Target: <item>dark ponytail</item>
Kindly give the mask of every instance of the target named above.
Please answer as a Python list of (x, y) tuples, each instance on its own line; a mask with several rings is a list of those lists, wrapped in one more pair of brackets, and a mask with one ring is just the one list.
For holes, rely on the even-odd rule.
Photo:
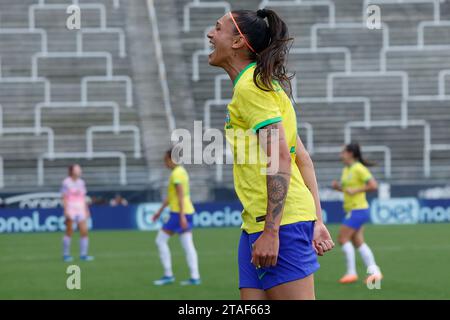
[(354, 159), (358, 161), (364, 165), (365, 166), (370, 167), (375, 165), (375, 163), (367, 160), (363, 157), (361, 149), (359, 144), (355, 142), (351, 142), (353, 143), (348, 144), (345, 146), (345, 150), (353, 155)]
[[(267, 9), (261, 9), (256, 12), (248, 10), (231, 11), (239, 27), (255, 52), (249, 50), (250, 58), (256, 62), (256, 67), (253, 80), (256, 86), (260, 89), (266, 91), (270, 91), (274, 90), (273, 81), (277, 81), (287, 92), (290, 96), (292, 92), (291, 79), (295, 76), (288, 73), (286, 66), (288, 53), (293, 41), (289, 36), (287, 25), (278, 15), (275, 11)], [(237, 30), (235, 34), (239, 34)]]

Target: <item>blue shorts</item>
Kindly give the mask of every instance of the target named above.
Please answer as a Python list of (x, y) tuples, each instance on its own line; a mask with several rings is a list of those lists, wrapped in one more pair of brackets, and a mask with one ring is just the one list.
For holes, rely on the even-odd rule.
[(179, 214), (174, 212), (170, 212), (170, 215), (168, 220), (163, 224), (162, 229), (165, 230), (171, 231), (175, 233), (181, 233), (192, 230), (193, 226), (193, 214), (187, 214), (185, 215), (188, 223), (188, 228), (184, 230), (181, 227), (179, 220)]
[(370, 221), (370, 211), (367, 207), (367, 209), (361, 209), (353, 210), (348, 213), (347, 214), (342, 222), (345, 225), (356, 230), (358, 230), (366, 223)]
[(312, 245), (313, 234), (314, 230), (314, 221), (306, 221), (281, 226), (279, 233), (280, 247), (276, 266), (272, 267), (258, 269), (251, 263), (252, 255), (252, 245), (258, 238), (261, 234), (261, 232), (249, 234), (243, 230), (241, 235), (238, 254), (239, 274), (239, 288), (253, 288), (267, 290), (278, 285), (307, 277), (319, 269), (320, 266), (318, 262), (317, 255)]

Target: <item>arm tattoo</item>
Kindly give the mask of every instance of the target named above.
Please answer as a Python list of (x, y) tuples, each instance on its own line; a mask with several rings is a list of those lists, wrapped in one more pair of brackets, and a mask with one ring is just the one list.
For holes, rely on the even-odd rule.
[(271, 229), (275, 227), (274, 221), (277, 216), (281, 214), (284, 206), (284, 202), (287, 195), (288, 188), (289, 184), (289, 175), (286, 173), (280, 172), (275, 175), (267, 175), (267, 184), (268, 202), (266, 223), (265, 227)]
[[(290, 173), (288, 168), (283, 169), (278, 167), (276, 174), (266, 174), (267, 184), (267, 210), (265, 218), (265, 228), (275, 230), (279, 227), (279, 221), (277, 221), (281, 216), (284, 206), (290, 182)], [(278, 143), (280, 138), (278, 124), (273, 124), (264, 127), (262, 132), (259, 133), (263, 147), (265, 147), (268, 157), (272, 157), (273, 153), (277, 153), (280, 152)], [(274, 145), (277, 150), (272, 150), (272, 141)]]
[(268, 197), (270, 202), (274, 204), (275, 204), (283, 200), (286, 195), (287, 191), (287, 183), (286, 178), (279, 174), (277, 175), (267, 175)]

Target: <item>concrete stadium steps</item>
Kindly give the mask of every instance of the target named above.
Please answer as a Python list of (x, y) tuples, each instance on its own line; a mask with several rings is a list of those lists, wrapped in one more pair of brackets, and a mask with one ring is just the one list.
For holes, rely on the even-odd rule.
[(341, 23), (362, 23), (362, 15), (363, 11), (362, 6), (362, 0), (334, 0), (333, 3), (335, 4), (336, 14), (336, 22)]
[(327, 72), (345, 72), (345, 57), (343, 53), (337, 52), (328, 53), (316, 52), (296, 53), (294, 52), (289, 55), (288, 67), (290, 72), (296, 73), (298, 95), (302, 97), (322, 97), (326, 96), (327, 90)]
[(39, 2), (36, 0), (23, 0), (19, 1), (13, 0), (2, 0), (0, 3), (0, 27), (5, 28), (28, 28), (28, 9), (30, 5), (36, 4)]
[(271, 5), (266, 8), (275, 10), (283, 20), (290, 21), (289, 26), (289, 35), (294, 38), (293, 44), (293, 48), (307, 48), (311, 47), (311, 34), (310, 30), (312, 25), (319, 23), (327, 24), (330, 22), (329, 15), (329, 6), (323, 4), (309, 5), (313, 3), (310, 1), (308, 5), (296, 6), (283, 6)]
[[(86, 150), (85, 141), (86, 143), (86, 133), (87, 129), (93, 126), (113, 126), (114, 122), (114, 114), (112, 108), (89, 107), (82, 107), (76, 106), (72, 108), (43, 108), (41, 112), (41, 125), (47, 127), (51, 127), (55, 135), (55, 148), (56, 152), (81, 152)], [(137, 121), (137, 117), (133, 110), (128, 109), (120, 110), (120, 125), (125, 125), (129, 124), (134, 125)], [(127, 141), (116, 145), (116, 151), (122, 151), (122, 147), (127, 149), (134, 144)], [(109, 135), (113, 136), (112, 130)], [(101, 135), (101, 132), (94, 135)]]
[(350, 74), (348, 75), (340, 75), (335, 77), (333, 82), (334, 86), (332, 92), (334, 97), (365, 97), (370, 99), (371, 107), (371, 116), (372, 120), (400, 120), (401, 116), (402, 86), (401, 78), (396, 75), (377, 76), (368, 75), (358, 76)]
[(400, 52), (396, 51), (387, 51), (386, 68), (389, 71), (403, 71), (407, 72), (409, 79), (409, 94), (413, 96), (418, 95), (438, 95), (438, 78), (440, 70), (450, 69), (450, 43), (448, 43), (446, 48), (438, 50), (438, 48), (429, 50), (417, 50), (406, 49)]
[[(37, 76), (46, 77), (50, 79), (57, 77), (63, 77), (74, 80), (73, 82), (79, 83), (78, 78), (86, 76), (103, 76), (107, 75), (107, 60), (106, 56), (96, 57), (90, 57), (76, 56), (76, 52), (71, 52), (75, 56), (69, 57), (46, 57), (44, 56), (39, 58), (37, 64)], [(126, 75), (130, 72), (128, 59), (122, 58), (116, 58), (112, 60), (112, 71), (114, 75)], [(93, 54), (101, 54), (103, 53), (97, 52)]]
[[(135, 135), (131, 132), (127, 132), (115, 133), (111, 132), (105, 133), (97, 133), (97, 132), (93, 134), (93, 150), (101, 152), (108, 152), (119, 151), (125, 153), (127, 156), (127, 158), (132, 158), (137, 159), (139, 158), (135, 158), (135, 153), (137, 152), (134, 145), (135, 141)], [(142, 152), (138, 155), (142, 158)]]
[[(14, 162), (15, 160), (20, 161), (32, 159), (36, 159), (42, 154), (48, 152), (49, 146), (48, 136), (45, 132), (40, 135), (36, 135), (31, 132), (29, 133), (5, 133), (2, 135), (0, 135), (0, 148), (1, 152), (0, 155), (4, 160), (5, 162), (8, 161)], [(3, 172), (7, 173), (6, 168)]]
[[(450, 99), (446, 100), (440, 101), (408, 101), (408, 118), (416, 120), (426, 120), (430, 125), (431, 140), (433, 144), (450, 144)], [(448, 165), (450, 168), (450, 160), (447, 160)]]
[[(339, 152), (334, 152), (330, 153), (314, 153), (310, 155), (312, 159), (316, 170), (316, 174), (318, 182), (320, 188), (330, 187), (333, 180), (340, 180), (341, 175), (342, 171), (342, 164), (339, 160)], [(382, 153), (376, 152), (365, 152), (364, 155), (370, 161), (375, 164), (370, 170), (375, 177), (379, 180), (386, 180), (384, 162), (384, 157)]]
[(338, 23), (335, 28), (327, 27), (319, 28), (317, 31), (317, 47), (347, 47), (351, 54), (351, 66), (353, 72), (364, 71), (379, 71), (380, 50), (383, 48), (383, 30), (370, 30), (361, 24), (349, 27), (340, 27)]
[[(35, 135), (31, 131), (35, 124), (35, 105), (46, 100), (43, 83), (38, 82), (18, 83), (16, 78), (1, 80), (0, 93), (0, 104), (3, 110), (3, 127), (7, 129), (0, 141), (0, 156), (4, 157), (5, 186), (4, 191), (21, 190), (25, 192), (37, 185), (37, 159), (43, 154), (48, 152), (48, 139), (46, 133)], [(106, 76), (106, 64), (105, 59), (74, 57), (61, 58), (53, 57), (54, 53), (69, 52), (76, 53), (75, 38), (78, 31), (66, 29), (66, 20), (68, 16), (64, 9), (73, 3), (68, 0), (45, 0), (46, 4), (63, 4), (64, 8), (56, 10), (38, 8), (35, 10), (36, 28), (47, 32), (49, 56), (38, 58), (38, 76), (47, 78), (51, 85), (50, 101), (55, 102), (76, 102), (81, 100), (80, 82), (84, 76)], [(60, 181), (66, 174), (67, 165), (74, 162), (81, 163), (89, 183), (99, 188), (149, 186), (149, 172), (145, 156), (136, 159), (134, 134), (128, 131), (93, 133), (93, 151), (98, 152), (123, 152), (126, 156), (126, 169), (128, 186), (119, 186), (119, 160), (96, 158), (92, 159), (78, 158), (50, 160), (44, 161), (45, 180), (44, 189), (59, 187)], [(112, 110), (89, 108), (82, 110), (77, 106), (68, 113), (68, 109), (44, 109), (42, 121), (43, 126), (48, 125), (55, 135), (54, 145), (56, 153), (73, 152), (86, 153), (86, 131), (90, 126), (112, 125)], [(3, 77), (31, 77), (31, 57), (42, 50), (40, 36), (27, 33), (16, 35), (11, 35), (4, 32), (0, 37), (0, 53)], [(139, 126), (138, 108), (126, 108), (127, 102), (126, 87), (123, 81), (99, 81), (88, 82), (87, 101), (112, 101), (118, 103), (120, 119), (119, 126), (129, 125)], [(112, 75), (126, 76), (133, 78), (129, 57), (120, 57), (118, 38), (116, 34), (100, 33), (83, 35), (83, 52), (106, 52), (112, 55)], [(128, 3), (120, 0), (120, 7), (114, 8), (112, 0), (81, 0), (81, 28), (100, 27), (99, 11), (83, 8), (83, 4), (103, 4), (105, 8), (107, 28), (122, 28), (126, 35)], [(38, 0), (28, 1), (3, 0), (0, 4), (0, 28), (24, 28), (27, 32), (30, 25), (28, 17), (28, 9), (30, 5), (37, 4)], [(11, 134), (7, 131), (14, 127), (26, 127), (27, 133)], [(129, 47), (125, 37), (126, 50)]]
[(34, 109), (36, 104), (45, 100), (44, 84), (41, 82), (32, 83), (34, 82), (21, 83), (9, 82), (1, 82), (0, 78), (0, 104), (3, 110), (3, 125), (5, 128), (12, 127), (28, 127), (34, 125)]
[(440, 7), (441, 19), (444, 20), (450, 20), (450, 1), (448, 0), (445, 1), (440, 3)]
[[(387, 73), (383, 75), (379, 73), (381, 65), (380, 52), (383, 46), (383, 30), (364, 30), (365, 16), (361, 0), (334, 0), (336, 24), (334, 28), (326, 27), (328, 8), (316, 5), (283, 7), (275, 4), (270, 4), (286, 21), (296, 39), (289, 58), (289, 70), (296, 73), (298, 100), (300, 106), (298, 114), (300, 126), (303, 122), (311, 123), (315, 134), (313, 138), (315, 147), (340, 146), (344, 140), (344, 128), (348, 121), (364, 121), (363, 107), (350, 103), (336, 103), (328, 110), (324, 103), (321, 107), (301, 102), (301, 98), (325, 98), (329, 93), (331, 98), (364, 97), (369, 100), (371, 109), (370, 114), (371, 121), (400, 121), (405, 115), (414, 120), (430, 119), (411, 110), (406, 114), (402, 101), (408, 95), (437, 95), (437, 71), (443, 69), (449, 69), (447, 54), (429, 50), (416, 54), (414, 49), (387, 53)], [(352, 129), (352, 138), (370, 146), (381, 145), (386, 141), (392, 143), (392, 179), (384, 177), (384, 154), (380, 152), (367, 153), (381, 165), (373, 168), (376, 175), (388, 181), (414, 183), (423, 179), (423, 129), (412, 127), (404, 129), (392, 128)], [(378, 4), (381, 8), (382, 22), (389, 26), (389, 46), (416, 46), (418, 42), (418, 23), (434, 20), (432, 3), (420, 3)], [(180, 32), (189, 75), (192, 79), (192, 56), (195, 51), (204, 49), (204, 31), (218, 15), (211, 9), (193, 9), (191, 15), (192, 27), (190, 32)], [(199, 81), (191, 81), (196, 105), (197, 119), (203, 119), (205, 101), (214, 98), (214, 77), (224, 73), (208, 66), (206, 54), (199, 57)], [(313, 153), (320, 184), (329, 181), (329, 175), (340, 176), (341, 165), (337, 155)], [(447, 43), (447, 27), (425, 27), (424, 44), (442, 45)], [(211, 127), (222, 129), (226, 105), (212, 105), (211, 110)], [(317, 52), (303, 52), (295, 54), (295, 48), (310, 47), (311, 26), (314, 22), (326, 24), (317, 30)], [(430, 132), (433, 139), (441, 143), (450, 137), (445, 127), (446, 117)], [(450, 1), (440, 3), (440, 17), (442, 21), (450, 19)], [(231, 98), (232, 88), (230, 83), (222, 81), (220, 91), (222, 100)], [(351, 74), (345, 75), (344, 53), (345, 48), (351, 53)], [(224, 166), (223, 184), (232, 186), (231, 166)], [(432, 152), (432, 164), (444, 169), (440, 156), (446, 151)], [(179, 0), (177, 8), (178, 21), (183, 24), (183, 7), (189, 0)], [(260, 2), (240, 1), (238, 7), (255, 9)], [(388, 73), (401, 71), (409, 75), (409, 82), (402, 82), (401, 73)], [(342, 73), (334, 76), (332, 89), (328, 87), (330, 74)], [(306, 129), (302, 128), (298, 131), (306, 144)], [(443, 83), (448, 95), (450, 80)], [(321, 49), (329, 50), (332, 46), (336, 52), (323, 53)], [(359, 24), (361, 28), (348, 26), (341, 23)], [(215, 177), (215, 169), (210, 176)], [(432, 179), (440, 180), (432, 174)], [(409, 92), (405, 90), (409, 85)]]
[[(131, 99), (132, 105), (128, 105), (127, 96), (128, 92), (127, 87), (124, 81), (112, 81), (89, 81), (86, 86), (86, 100), (89, 102), (100, 102), (105, 101), (114, 102), (118, 104), (123, 112), (129, 112), (134, 113), (136, 116), (138, 111), (135, 102), (135, 94), (132, 89), (131, 95)], [(79, 93), (80, 88), (76, 88), (79, 90), (75, 90), (74, 89), (75, 93)], [(127, 111), (126, 109), (131, 109)], [(80, 98), (78, 95), (78, 99)]]
[(393, 170), (391, 179), (400, 183), (418, 181), (423, 178), (424, 131), (424, 127), (412, 127), (402, 128), (399, 126), (393, 126), (391, 127), (374, 127), (369, 129), (359, 128), (353, 128), (351, 136), (352, 140), (357, 141), (364, 146), (382, 145), (390, 148), (392, 157), (392, 164)]
[[(76, 51), (76, 40), (79, 33), (83, 33), (83, 51), (91, 52), (94, 51), (110, 52), (114, 56), (119, 56), (119, 37), (118, 33), (110, 33), (107, 29), (111, 27), (109, 16), (107, 16), (107, 21), (106, 30), (102, 30), (100, 11), (96, 8), (85, 8), (81, 7), (82, 11), (81, 18), (81, 30), (69, 30), (66, 26), (66, 22), (68, 15), (65, 8), (58, 9), (38, 8), (35, 11), (35, 27), (47, 31), (48, 44), (50, 52), (65, 52)], [(90, 32), (96, 32), (92, 33), (83, 32), (84, 29), (91, 29)], [(119, 28), (123, 29), (124, 25), (120, 23)], [(118, 21), (123, 21), (123, 18)]]
[[(119, 188), (127, 188), (120, 185), (119, 166), (119, 159), (95, 159), (91, 160), (83, 159), (71, 159), (45, 160), (44, 165), (44, 186), (41, 188), (54, 191), (59, 189), (61, 182), (67, 175), (67, 167), (74, 162), (79, 163), (83, 169), (83, 175), (88, 187), (97, 188), (104, 188), (108, 185), (108, 190), (113, 190)], [(30, 187), (35, 189), (38, 185), (37, 170), (37, 159), (20, 159), (11, 161), (4, 160), (4, 170), (5, 174), (4, 178), (5, 186), (10, 186), (7, 190), (11, 191), (18, 190), (26, 190), (30, 191)], [(129, 158), (127, 161), (127, 181), (134, 181), (134, 185), (149, 185), (148, 175), (142, 172), (143, 160)]]
[(41, 36), (37, 34), (26, 33), (22, 34), (12, 34), (2, 33), (6, 31), (0, 30), (0, 52), (2, 72), (3, 77), (31, 77), (31, 59), (33, 55), (41, 51)]
[(450, 25), (445, 25), (447, 26), (430, 26), (424, 29), (424, 45), (448, 45), (450, 42)]
[(425, 21), (433, 21), (434, 15), (433, 3), (385, 3), (378, 3), (374, 0), (373, 3), (379, 6), (381, 10), (381, 18), (382, 22), (388, 25), (390, 36), (390, 45), (394, 46), (417, 45), (417, 27), (420, 22)]
[[(307, 134), (308, 130), (301, 128), (303, 123), (308, 123), (312, 126), (314, 133), (313, 137), (314, 141), (314, 147), (335, 146), (341, 146), (344, 142), (344, 134), (345, 124), (350, 121), (364, 121), (364, 117), (365, 113), (364, 104), (360, 102), (332, 103), (320, 102), (322, 103), (311, 103), (299, 101), (296, 108), (297, 114), (297, 121), (300, 128), (298, 130), (304, 144), (307, 144)], [(334, 117), (330, 118), (330, 113), (332, 113)]]

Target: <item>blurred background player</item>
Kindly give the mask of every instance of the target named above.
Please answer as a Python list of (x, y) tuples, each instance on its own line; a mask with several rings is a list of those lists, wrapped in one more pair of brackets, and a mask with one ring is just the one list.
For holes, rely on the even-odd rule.
[(128, 202), (121, 194), (117, 193), (114, 198), (110, 200), (109, 204), (113, 207), (122, 206), (128, 206)]
[(88, 255), (88, 248), (89, 244), (88, 233), (88, 228), (87, 221), (90, 216), (90, 213), (86, 197), (87, 190), (86, 189), (85, 183), (81, 178), (82, 170), (79, 164), (74, 164), (68, 167), (68, 176), (63, 181), (61, 191), (63, 199), (63, 204), (66, 228), (65, 234), (63, 240), (63, 259), (66, 263), (74, 260), (70, 253), (71, 240), (73, 233), (73, 223), (77, 224), (80, 232), (80, 259), (83, 261), (92, 261), (94, 258)]
[(351, 143), (343, 147), (340, 156), (341, 160), (345, 166), (342, 172), (341, 181), (333, 181), (332, 187), (336, 190), (340, 191), (344, 193), (344, 208), (346, 215), (340, 227), (338, 240), (341, 245), (346, 258), (347, 270), (346, 274), (338, 281), (341, 283), (352, 283), (358, 280), (355, 261), (355, 247), (357, 248), (367, 268), (369, 275), (364, 281), (381, 280), (382, 276), (381, 272), (375, 261), (372, 251), (364, 241), (364, 224), (370, 221), (370, 216), (369, 205), (366, 198), (366, 193), (377, 190), (377, 182), (373, 177), (367, 166), (373, 165), (363, 158), (360, 146), (356, 143)]
[(156, 238), (156, 244), (158, 248), (162, 265), (164, 269), (164, 276), (158, 280), (154, 281), (154, 285), (164, 285), (173, 283), (175, 280), (172, 270), (171, 255), (168, 243), (171, 236), (178, 232), (181, 244), (185, 252), (188, 266), (190, 270), (190, 279), (181, 282), (180, 285), (199, 285), (201, 282), (199, 273), (197, 252), (193, 242), (192, 230), (193, 226), (193, 215), (195, 210), (191, 201), (190, 194), (189, 177), (187, 172), (184, 167), (175, 163), (172, 159), (172, 149), (166, 152), (164, 159), (165, 165), (172, 171), (169, 180), (167, 197), (160, 208), (153, 217), (153, 222), (158, 219), (166, 206), (170, 207), (170, 217), (159, 232)]
[[(208, 35), (213, 50), (209, 55), (209, 65), (224, 68), (233, 83), (233, 98), (229, 105), (225, 126), (227, 138), (235, 152), (235, 158), (244, 155), (237, 155), (235, 149), (235, 137), (241, 132), (254, 131), (268, 157), (279, 159), (277, 168), (261, 161), (256, 164), (234, 162), (233, 170), (235, 190), (244, 208), (242, 215), (243, 223), (238, 255), (240, 295), (242, 300), (281, 299), (315, 299), (313, 274), (320, 267), (316, 256), (332, 249), (334, 244), (327, 229), (323, 223), (316, 178), (312, 161), (298, 135), (295, 110), (286, 92), (291, 90), (290, 78), (285, 66), (291, 42), (285, 22), (273, 10), (264, 9), (256, 11), (244, 10), (232, 11), (220, 18)], [(246, 160), (251, 158), (251, 144), (243, 142)], [(264, 173), (262, 169), (273, 170), (270, 174)]]

